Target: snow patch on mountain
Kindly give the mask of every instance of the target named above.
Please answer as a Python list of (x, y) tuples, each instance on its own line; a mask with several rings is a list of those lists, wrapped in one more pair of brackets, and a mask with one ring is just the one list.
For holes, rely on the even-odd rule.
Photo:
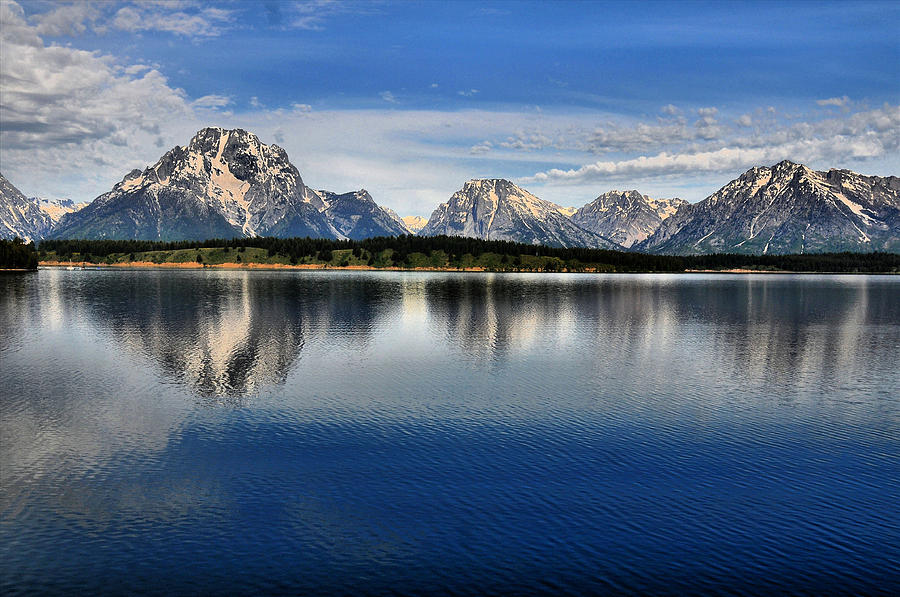
[(582, 229), (560, 211), (560, 206), (541, 199), (505, 179), (482, 179), (469, 181), (446, 202), (439, 205), (420, 234), (424, 236), (444, 235), (473, 237), (489, 240), (501, 240), (566, 247), (580, 246), (587, 247), (616, 248), (617, 244), (601, 235)]
[(598, 196), (595, 200), (576, 210), (571, 219), (583, 228), (605, 236), (627, 248), (639, 243), (655, 232), (664, 220), (670, 217), (687, 202), (680, 199), (653, 199), (634, 190), (624, 191), (613, 190)]
[(900, 178), (867, 176), (846, 170), (814, 171), (802, 164), (783, 161), (773, 166), (752, 168), (701, 202), (688, 206), (667, 219), (653, 235), (639, 245), (640, 250), (653, 252), (682, 253), (738, 252), (751, 253), (796, 253), (834, 251), (900, 251)]

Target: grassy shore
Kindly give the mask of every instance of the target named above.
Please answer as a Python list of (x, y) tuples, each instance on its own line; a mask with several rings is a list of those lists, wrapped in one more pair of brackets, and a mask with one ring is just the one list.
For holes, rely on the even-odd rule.
[(54, 252), (41, 252), (39, 265), (66, 267), (78, 266), (128, 268), (141, 268), (148, 267), (192, 269), (209, 268), (234, 269), (287, 269), (310, 270), (322, 269), (411, 271), (572, 271), (609, 272), (615, 269), (608, 265), (587, 265), (568, 263), (556, 257), (520, 256), (518, 260), (511, 256), (494, 253), (483, 253), (476, 257), (470, 254), (463, 255), (452, 264), (448, 255), (442, 251), (433, 251), (428, 255), (418, 252), (407, 254), (401, 262), (395, 260), (394, 250), (388, 249), (375, 253), (361, 251), (356, 254), (349, 249), (331, 251), (331, 260), (308, 256), (297, 260), (281, 254), (270, 255), (267, 250), (251, 247), (236, 249), (217, 247), (203, 247), (195, 249), (186, 249), (129, 253), (113, 253), (101, 258), (76, 253), (63, 259)]
[(101, 267), (260, 268), (394, 270), (642, 273), (647, 272), (713, 272), (746, 273), (770, 272), (863, 273), (900, 273), (900, 254), (879, 252), (772, 255), (717, 254), (682, 256), (596, 249), (547, 247), (502, 241), (489, 241), (460, 237), (423, 237), (402, 236), (373, 238), (360, 241), (323, 239), (258, 237), (234, 239), (211, 239), (204, 241), (44, 240), (37, 248), (36, 256), (43, 265), (79, 265), (83, 263)]

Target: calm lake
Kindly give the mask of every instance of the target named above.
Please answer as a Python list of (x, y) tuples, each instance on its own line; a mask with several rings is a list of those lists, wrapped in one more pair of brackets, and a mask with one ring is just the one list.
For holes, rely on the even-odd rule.
[(897, 593), (900, 583), (900, 276), (455, 274), (447, 273), (239, 271), (40, 271), (36, 274), (0, 276), (0, 593), (151, 594), (280, 593), (302, 594), (765, 593)]

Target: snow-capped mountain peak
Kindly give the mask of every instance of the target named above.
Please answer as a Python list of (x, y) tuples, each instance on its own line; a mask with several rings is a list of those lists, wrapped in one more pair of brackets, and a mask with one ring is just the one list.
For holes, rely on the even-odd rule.
[(576, 211), (572, 216), (573, 221), (583, 228), (605, 236), (626, 247), (630, 247), (652, 235), (663, 221), (675, 213), (686, 201), (679, 199), (653, 199), (635, 190), (624, 191), (612, 190), (598, 196), (595, 200)]
[(420, 234), (426, 236), (442, 235), (465, 236), (493, 240), (504, 240), (556, 246), (588, 246), (610, 248), (618, 245), (601, 236), (580, 228), (561, 212), (560, 206), (541, 199), (505, 179), (475, 179), (466, 182), (447, 202), (439, 205)]
[[(81, 212), (82, 218), (72, 214), (63, 217), (54, 236), (95, 235), (102, 237), (170, 238), (208, 238), (212, 236), (240, 236), (293, 234), (343, 238), (311, 204), (316, 194), (305, 186), (299, 173), (280, 146), (263, 144), (255, 134), (243, 130), (209, 127), (201, 130), (187, 144), (168, 151), (153, 165), (141, 170), (132, 170), (123, 180)], [(99, 224), (108, 217), (115, 222), (110, 226)]]
[(795, 252), (898, 250), (900, 246), (900, 178), (866, 176), (846, 170), (815, 171), (804, 165), (786, 160), (769, 167), (753, 167), (702, 201), (680, 211), (664, 223), (654, 235), (642, 244), (641, 248), (648, 251), (697, 253), (712, 252), (780, 253)]

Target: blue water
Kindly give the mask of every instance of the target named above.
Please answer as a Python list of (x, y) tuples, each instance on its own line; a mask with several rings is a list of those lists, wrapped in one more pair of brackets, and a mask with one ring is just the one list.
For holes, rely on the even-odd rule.
[(0, 590), (4, 594), (524, 594), (897, 594), (900, 586), (900, 276), (522, 275), (363, 272), (46, 271), (0, 277)]

